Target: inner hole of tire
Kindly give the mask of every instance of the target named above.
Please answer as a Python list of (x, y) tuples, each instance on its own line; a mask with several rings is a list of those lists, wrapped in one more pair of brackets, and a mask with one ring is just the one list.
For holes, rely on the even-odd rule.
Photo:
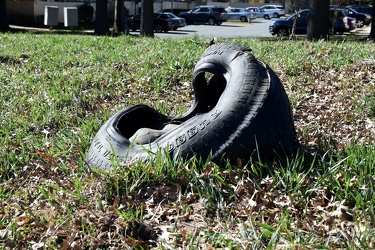
[[(117, 125), (118, 130), (128, 139), (132, 142), (139, 144), (151, 143), (162, 135), (179, 126), (179, 123), (172, 122), (164, 117), (158, 115), (149, 108), (140, 107), (122, 116)], [(216, 106), (226, 87), (227, 82), (225, 78), (222, 74), (217, 74), (210, 72), (201, 72), (196, 78), (197, 89), (196, 98), (198, 98), (198, 105), (194, 112), (179, 122), (183, 122), (185, 120), (198, 113), (205, 113), (211, 110)]]
[(203, 112), (206, 112), (214, 108), (217, 104), (226, 87), (227, 83), (227, 82), (223, 75), (210, 72), (204, 72), (204, 77), (206, 86), (207, 87), (203, 88), (203, 93), (200, 93), (201, 98), (203, 98), (205, 105)]

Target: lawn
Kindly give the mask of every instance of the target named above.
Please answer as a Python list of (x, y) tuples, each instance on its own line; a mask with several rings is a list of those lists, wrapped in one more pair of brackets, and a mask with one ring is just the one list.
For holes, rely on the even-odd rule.
[(190, 82), (194, 67), (209, 41), (203, 38), (173, 39), (147, 38), (132, 36), (105, 37), (71, 34), (39, 34), (28, 32), (0, 34), (0, 137), (0, 249), (153, 249), (347, 249), (374, 249), (375, 243), (375, 43), (359, 40), (336, 40), (329, 42), (317, 42), (250, 39), (219, 39), (218, 42), (229, 41), (249, 46), (256, 57), (270, 65), (282, 81), (292, 105), (295, 125), (303, 151), (283, 164), (250, 160), (248, 164), (219, 166), (196, 159), (171, 161), (158, 158), (152, 163), (136, 163), (114, 167), (108, 172), (90, 168), (85, 162), (85, 157), (94, 136), (104, 122), (117, 111), (127, 106), (144, 103), (168, 115), (180, 115), (189, 108), (194, 97)]

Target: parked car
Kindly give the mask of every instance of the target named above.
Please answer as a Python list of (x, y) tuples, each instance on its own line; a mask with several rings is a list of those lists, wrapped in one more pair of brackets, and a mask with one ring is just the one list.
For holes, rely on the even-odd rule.
[[(340, 8), (338, 9), (332, 8), (334, 9), (330, 9), (330, 20), (333, 20), (336, 14), (336, 19), (334, 25), (334, 32), (337, 33), (349, 32), (355, 29), (356, 29), (356, 19), (353, 17), (348, 17), (344, 11), (344, 10)], [(332, 33), (331, 30), (330, 33)], [(332, 28), (332, 23), (331, 26)]]
[(225, 10), (227, 11), (228, 19), (229, 20), (235, 21), (248, 22), (254, 19), (256, 19), (256, 14), (248, 9), (244, 8), (237, 8), (229, 7)]
[(179, 12), (178, 16), (185, 19), (188, 25), (189, 24), (196, 22), (206, 22), (210, 25), (221, 25), (223, 21), (224, 22), (228, 21), (228, 17), (227, 12), (224, 7), (218, 6), (198, 6), (189, 11)]
[(267, 10), (263, 10), (258, 7), (248, 7), (247, 10), (251, 10), (249, 11), (254, 12), (257, 18), (271, 19), (274, 15), (274, 12), (272, 11)]
[(273, 17), (278, 18), (281, 16), (285, 16), (285, 11), (283, 7), (284, 6), (278, 5), (264, 5), (259, 9), (266, 11), (271, 11), (273, 13)]
[(349, 30), (347, 31), (351, 31), (354, 30), (358, 27), (357, 24), (357, 20), (355, 18), (351, 17), (347, 17), (347, 21), (349, 26)]
[(178, 30), (176, 29), (184, 27), (186, 26), (186, 22), (184, 18), (179, 17), (174, 14), (170, 12), (162, 12), (167, 15), (171, 18), (172, 24), (172, 29), (174, 30)]
[[(277, 19), (271, 22), (269, 26), (269, 31), (272, 35), (283, 36), (288, 36), (293, 28), (294, 21), (296, 17), (295, 34), (306, 34), (307, 30), (308, 20), (310, 9), (305, 9), (291, 15), (287, 18)], [(337, 13), (336, 19), (334, 23), (334, 32), (346, 32), (350, 31), (354, 27), (350, 27), (348, 22), (348, 18), (344, 12), (340, 9), (336, 9)], [(350, 18), (350, 24), (355, 27), (356, 20), (354, 18)], [(335, 9), (330, 9), (330, 15), (333, 20), (334, 14)], [(331, 23), (329, 28), (331, 29), (333, 23)]]
[[(167, 32), (172, 29), (172, 21), (168, 14), (162, 13), (154, 13), (153, 16), (154, 31), (157, 32)], [(133, 31), (140, 30), (141, 16), (142, 15), (138, 14), (133, 16), (126, 19), (126, 23), (129, 29)]]
[(355, 18), (357, 21), (357, 25), (356, 23), (357, 28), (361, 28), (366, 25), (368, 25), (370, 24), (372, 20), (372, 16), (368, 14), (364, 13), (361, 13), (351, 8), (342, 8), (344, 12), (345, 12), (347, 16)]

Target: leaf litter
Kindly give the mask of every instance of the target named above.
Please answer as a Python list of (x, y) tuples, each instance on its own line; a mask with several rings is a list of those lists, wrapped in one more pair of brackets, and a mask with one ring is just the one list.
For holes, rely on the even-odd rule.
[[(55, 248), (68, 249), (122, 249), (126, 248), (149, 249), (188, 249), (193, 247), (198, 249), (235, 248), (265, 248), (271, 245), (275, 249), (297, 248), (302, 249), (311, 249), (317, 246), (342, 247), (349, 238), (360, 238), (362, 233), (375, 228), (374, 211), (358, 211), (353, 204), (347, 204), (345, 199), (338, 199), (337, 195), (322, 184), (314, 186), (319, 177), (315, 174), (306, 175), (299, 184), (302, 188), (295, 191), (277, 184), (271, 176), (255, 176), (239, 164), (239, 168), (230, 171), (220, 170), (220, 174), (227, 185), (228, 192), (221, 193), (223, 205), (220, 209), (214, 209), (207, 195), (201, 195), (189, 180), (185, 180), (184, 188), (176, 183), (163, 181), (148, 183), (130, 193), (109, 194), (103, 174), (87, 169), (84, 178), (75, 163), (78, 159), (68, 159), (65, 170), (61, 170), (61, 161), (45, 152), (35, 151), (36, 159), (13, 174), (13, 178), (0, 185), (3, 193), (19, 190), (19, 195), (13, 195), (11, 199), (1, 200), (0, 217), (0, 243), (4, 248), (33, 249)], [(304, 65), (297, 82), (280, 67), (275, 70), (284, 83), (287, 93), (298, 96), (292, 104), (295, 123), (301, 144), (307, 149), (324, 150), (330, 147), (340, 150), (354, 143), (373, 145), (375, 132), (374, 112), (371, 108), (363, 109), (371, 98), (374, 106), (375, 86), (375, 62), (361, 61), (344, 68), (321, 69), (318, 65)], [(162, 92), (164, 104), (174, 106), (173, 96), (193, 96), (186, 83), (182, 83)], [(208, 165), (196, 179), (213, 180), (212, 166)], [(138, 85), (125, 95), (135, 95), (147, 92), (147, 87)], [(116, 109), (118, 100), (109, 100), (108, 107)], [(373, 247), (375, 241), (370, 239), (369, 247)], [(75, 183), (72, 179), (80, 179), (80, 184)], [(186, 98), (187, 107), (192, 98)], [(344, 177), (334, 176), (339, 181)], [(316, 235), (310, 240), (309, 235)], [(369, 187), (363, 186), (364, 191)]]

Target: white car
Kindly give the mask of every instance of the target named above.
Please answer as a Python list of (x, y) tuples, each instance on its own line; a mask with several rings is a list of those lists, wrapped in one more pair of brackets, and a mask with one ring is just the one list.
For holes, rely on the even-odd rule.
[(234, 21), (249, 22), (254, 19), (256, 18), (256, 14), (245, 8), (237, 8), (230, 7), (226, 8), (228, 19), (229, 20)]
[(273, 15), (273, 17), (278, 18), (285, 15), (285, 11), (283, 7), (284, 6), (278, 5), (265, 5), (259, 8), (262, 10), (267, 11), (271, 11)]
[(257, 18), (272, 19), (270, 18), (274, 17), (274, 13), (273, 11), (263, 10), (262, 10), (258, 7), (249, 7), (246, 9), (251, 11), (251, 12), (255, 13), (255, 14)]

